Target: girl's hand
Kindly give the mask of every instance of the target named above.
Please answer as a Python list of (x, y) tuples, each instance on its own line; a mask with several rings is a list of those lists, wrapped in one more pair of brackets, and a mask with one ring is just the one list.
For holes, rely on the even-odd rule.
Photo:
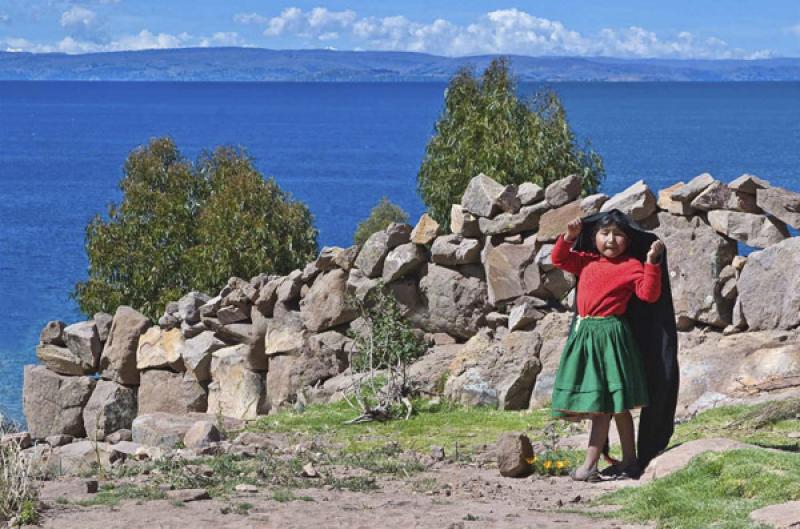
[(573, 241), (577, 238), (581, 231), (582, 227), (582, 222), (580, 218), (577, 218), (568, 223), (567, 227), (567, 231), (564, 237), (568, 241)]
[(664, 243), (660, 240), (655, 240), (652, 244), (647, 254), (647, 262), (651, 264), (656, 264), (658, 261), (665, 248)]

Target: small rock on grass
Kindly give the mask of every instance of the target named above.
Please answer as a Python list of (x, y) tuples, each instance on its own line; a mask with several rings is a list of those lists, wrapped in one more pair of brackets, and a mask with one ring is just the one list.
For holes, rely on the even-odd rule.
[(212, 499), (206, 489), (179, 489), (177, 490), (171, 490), (166, 492), (166, 498), (174, 501), (187, 502), (205, 500)]
[(235, 492), (250, 493), (254, 493), (258, 492), (258, 488), (254, 485), (250, 484), (240, 484), (235, 486)]
[(303, 467), (302, 472), (302, 476), (305, 477), (314, 478), (319, 477), (317, 470), (313, 467), (312, 463), (308, 463)]

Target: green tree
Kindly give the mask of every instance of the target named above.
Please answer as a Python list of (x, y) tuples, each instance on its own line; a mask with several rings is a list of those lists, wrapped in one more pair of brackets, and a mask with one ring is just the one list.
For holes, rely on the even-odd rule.
[(528, 102), (519, 100), (506, 58), (499, 58), (492, 61), (478, 80), (469, 68), (460, 69), (451, 80), (445, 95), (445, 108), (435, 126), (435, 133), (429, 142), (417, 178), (417, 187), (430, 215), (443, 226), (449, 226), (450, 205), (459, 202), (471, 178), (482, 172), (503, 184), (518, 184), (531, 181), (543, 186), (571, 174), (581, 174), (585, 192), (595, 192), (605, 173), (601, 157), (588, 146), (580, 146), (568, 123), (565, 110), (556, 94), (549, 90), (538, 93)]
[(130, 153), (120, 185), (123, 196), (120, 204), (109, 204), (107, 219), (97, 214), (87, 227), (85, 245), (89, 262), (88, 280), (76, 284), (73, 295), (82, 311), (87, 314), (102, 311), (113, 312), (121, 304), (131, 305), (155, 320), (167, 304), (192, 289), (215, 293), (231, 275), (247, 277), (261, 273), (286, 273), (317, 255), (317, 232), (308, 208), (282, 192), (272, 178), (265, 181), (245, 152), (225, 147), (202, 155), (195, 165), (185, 159), (170, 138), (157, 138)]
[(379, 202), (371, 211), (369, 216), (358, 225), (354, 235), (354, 244), (362, 245), (372, 234), (384, 229), (394, 222), (401, 223), (407, 223), (409, 219), (408, 214), (400, 207), (390, 202), (388, 198), (384, 196)]

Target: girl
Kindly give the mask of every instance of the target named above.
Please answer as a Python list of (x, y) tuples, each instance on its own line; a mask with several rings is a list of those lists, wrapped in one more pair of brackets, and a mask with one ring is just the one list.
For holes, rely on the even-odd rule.
[[(677, 400), (677, 344), (669, 283), (664, 259), (660, 259), (665, 249), (662, 242), (617, 210), (569, 222), (566, 233), (557, 239), (552, 255), (553, 265), (578, 276), (577, 314), (562, 355), (553, 390), (552, 404), (554, 416), (572, 419), (591, 418), (592, 425), (585, 463), (571, 474), (574, 480), (599, 481), (601, 477), (597, 464), (607, 442), (610, 419), (614, 416), (621, 442), (623, 459), (606, 473), (622, 477), (637, 478), (650, 458), (665, 447), (670, 437), (675, 405), (669, 410), (672, 393)], [(629, 410), (650, 405), (654, 400), (661, 417), (640, 420), (640, 453), (645, 452), (645, 458), (637, 460), (632, 417)], [(646, 343), (648, 353), (643, 357), (637, 337)], [(636, 298), (653, 306), (648, 310), (635, 302)], [(647, 394), (651, 381), (658, 394)], [(631, 329), (634, 323), (641, 323), (639, 333)], [(628, 306), (636, 306), (636, 314), (632, 314)], [(658, 338), (662, 346), (660, 352), (658, 344), (652, 338)], [(643, 435), (643, 420), (648, 432)]]

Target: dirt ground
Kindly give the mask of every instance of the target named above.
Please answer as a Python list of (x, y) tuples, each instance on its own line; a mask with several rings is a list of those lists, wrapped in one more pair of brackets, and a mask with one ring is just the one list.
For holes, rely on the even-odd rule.
[[(590, 484), (574, 482), (567, 477), (547, 478), (534, 476), (526, 478), (504, 478), (494, 469), (442, 462), (425, 472), (403, 479), (379, 480), (380, 489), (372, 492), (352, 492), (314, 488), (293, 490), (294, 496), (308, 498), (284, 502), (275, 501), (267, 488), (254, 493), (239, 493), (225, 500), (215, 499), (180, 504), (169, 500), (142, 501), (130, 500), (113, 507), (104, 506), (82, 507), (72, 503), (89, 497), (83, 479), (65, 478), (43, 484), (41, 499), (49, 507), (43, 512), (40, 527), (58, 529), (211, 529), (226, 528), (293, 529), (322, 528), (372, 529), (381, 527), (431, 529), (485, 528), (509, 529), (540, 528), (604, 529), (643, 528), (652, 526), (632, 525), (610, 518), (591, 517), (584, 513), (599, 513), (598, 508), (589, 506), (588, 501), (621, 486), (638, 486), (634, 481), (612, 481)], [(248, 514), (222, 513), (241, 503), (251, 504)]]

